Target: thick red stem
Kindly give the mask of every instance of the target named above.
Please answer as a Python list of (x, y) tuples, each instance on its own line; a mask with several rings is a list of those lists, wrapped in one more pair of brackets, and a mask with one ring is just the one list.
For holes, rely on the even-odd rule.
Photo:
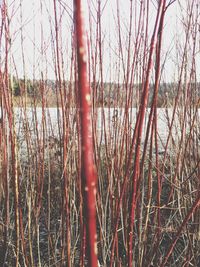
[(80, 0), (74, 0), (76, 36), (77, 46), (78, 74), (78, 83), (80, 98), (80, 109), (81, 125), (81, 129), (82, 163), (82, 180), (84, 213), (84, 217), (86, 226), (86, 251), (88, 258), (89, 266), (93, 267), (97, 266), (97, 245), (96, 241), (97, 237), (96, 232), (96, 180), (97, 182), (96, 169), (94, 163), (93, 143), (92, 136), (91, 109), (91, 100), (90, 89), (88, 81), (87, 70), (86, 36), (84, 30), (83, 16), (83, 12), (82, 5)]

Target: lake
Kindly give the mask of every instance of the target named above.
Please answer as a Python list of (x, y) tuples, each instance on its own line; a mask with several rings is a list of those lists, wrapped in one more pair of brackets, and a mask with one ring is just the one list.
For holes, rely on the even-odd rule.
[[(42, 113), (42, 108), (37, 108), (35, 113), (34, 109), (28, 107), (25, 114), (24, 109), (20, 108), (16, 108), (14, 109), (16, 120), (16, 130), (18, 136), (23, 136), (24, 130), (25, 129), (24, 118), (27, 118), (27, 125), (30, 133), (34, 135), (35, 133), (34, 127), (36, 119), (38, 124), (39, 134), (43, 133), (42, 132), (42, 117), (46, 122), (47, 136), (57, 136), (59, 131), (59, 124), (62, 132), (62, 120), (61, 109), (53, 108), (49, 108), (44, 110), (44, 119)], [(106, 133), (112, 138), (118, 134), (122, 134), (124, 127), (122, 127), (123, 123), (124, 109), (120, 108), (115, 109), (113, 108), (103, 108), (105, 109), (99, 108), (96, 111), (97, 122), (96, 127), (98, 138), (104, 131), (106, 128)], [(170, 108), (166, 109), (162, 108), (157, 109), (158, 118), (157, 123), (158, 131), (157, 129), (158, 136), (161, 142), (165, 143), (169, 132), (169, 121), (171, 121), (172, 115), (173, 110)], [(180, 110), (176, 113), (175, 122), (174, 122), (172, 134), (175, 139), (179, 138), (181, 133), (180, 130), (180, 121), (183, 116)], [(134, 128), (137, 114), (137, 109), (132, 107), (129, 111), (129, 121), (128, 125), (129, 136), (133, 133)], [(74, 108), (69, 111), (69, 122), (70, 128), (76, 129), (75, 125), (76, 111)], [(144, 138), (145, 133), (147, 126), (148, 116), (150, 111), (151, 110), (147, 109), (145, 119), (143, 137)], [(198, 110), (198, 118), (199, 120), (200, 110)], [(105, 117), (105, 128), (103, 123)], [(167, 116), (169, 119), (168, 121)]]

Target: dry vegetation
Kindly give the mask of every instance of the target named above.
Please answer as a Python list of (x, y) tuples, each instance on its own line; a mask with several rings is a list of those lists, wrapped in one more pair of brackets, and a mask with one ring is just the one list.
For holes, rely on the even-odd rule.
[[(200, 127), (198, 74), (196, 66), (199, 55), (199, 0), (186, 1), (186, 5), (182, 12), (182, 40), (177, 45), (176, 71), (178, 75), (177, 80), (174, 84), (174, 101), (169, 100), (167, 94), (163, 106), (167, 120), (166, 137), (162, 140), (158, 128), (158, 95), (163, 78), (162, 71), (168, 58), (162, 55), (162, 44), (165, 34), (165, 16), (174, 6), (176, 1), (154, 0), (156, 13), (152, 29), (149, 24), (151, 0), (141, 1), (130, 1), (130, 10), (126, 21), (122, 19), (118, 2), (113, 12), (118, 48), (109, 47), (116, 51), (115, 59), (110, 58), (110, 68), (114, 69), (114, 75), (116, 90), (114, 104), (112, 91), (107, 90), (107, 102), (99, 100), (104, 98), (104, 35), (101, 26), (105, 1), (89, 1), (89, 11), (90, 29), (88, 33), (88, 65), (89, 81), (93, 86), (91, 92), (91, 117), (93, 157), (97, 174), (96, 199), (96, 228), (97, 234), (98, 262), (99, 266), (133, 267), (162, 266), (199, 266), (200, 262)], [(40, 76), (39, 95), (27, 96), (25, 82), (23, 86), (24, 94), (14, 99), (13, 94), (13, 85), (10, 81), (10, 64), (12, 57), (10, 29), (14, 13), (8, 10), (13, 6), (6, 5), (6, 1), (2, 1), (0, 45), (1, 50), (0, 91), (1, 126), (0, 131), (0, 266), (98, 266), (93, 263), (89, 265), (91, 249), (88, 245), (88, 218), (85, 210), (90, 204), (84, 194), (85, 182), (82, 174), (89, 166), (84, 166), (85, 152), (82, 146), (83, 139), (82, 108), (80, 98), (80, 88), (77, 65), (74, 24), (71, 19), (71, 37), (72, 43), (69, 58), (69, 78), (67, 83), (61, 82), (66, 80), (66, 70), (64, 62), (65, 47), (61, 41), (63, 36), (62, 28), (58, 27), (63, 20), (73, 17), (72, 9), (62, 1), (54, 1), (54, 10), (50, 22), (52, 33), (52, 46), (56, 81), (54, 99), (48, 96), (49, 88), (43, 72)], [(56, 123), (47, 107), (55, 106)], [(153, 85), (153, 96), (149, 99), (149, 83)], [(130, 109), (136, 102), (137, 112)], [(136, 93), (134, 84), (141, 84)], [(120, 91), (122, 86), (124, 91), (123, 100)], [(149, 101), (149, 111), (145, 110)], [(134, 16), (138, 11), (140, 16)], [(24, 53), (22, 44), (22, 57)], [(19, 108), (17, 113), (15, 106)], [(30, 120), (30, 109), (32, 113)]]

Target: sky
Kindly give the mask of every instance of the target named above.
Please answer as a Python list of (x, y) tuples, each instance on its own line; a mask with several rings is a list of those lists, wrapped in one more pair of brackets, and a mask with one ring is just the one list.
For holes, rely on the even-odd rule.
[[(7, 0), (9, 19), (10, 17), (10, 34), (11, 38), (10, 59), (10, 71), (17, 74), (20, 77), (39, 78), (42, 71), (44, 76), (50, 79), (55, 79), (54, 63), (55, 57), (52, 50), (55, 40), (55, 32), (51, 30), (54, 28), (54, 13), (53, 0)], [(165, 54), (168, 53), (168, 59), (166, 63), (166, 69), (168, 70), (165, 74), (167, 80), (173, 80), (175, 75), (175, 43), (179, 40), (184, 39), (183, 29), (179, 26), (186, 4), (190, 0), (182, 0), (181, 3), (183, 8), (181, 13), (178, 0), (171, 5), (167, 11), (165, 21), (162, 53), (164, 62)], [(111, 73), (113, 69), (110, 65), (108, 58), (112, 58), (113, 62), (117, 60), (115, 57), (115, 51), (118, 45), (118, 39), (116, 29), (116, 0), (102, 0), (101, 3), (104, 8), (102, 14), (102, 29), (104, 41), (104, 45), (103, 49), (104, 55), (104, 80), (114, 79), (114, 74)], [(59, 30), (61, 34), (59, 37), (60, 46), (62, 46), (63, 60), (65, 78), (68, 79), (70, 74), (70, 61), (72, 54), (71, 44), (72, 40), (72, 32), (73, 0), (56, 0), (59, 20)], [(130, 0), (119, 0), (120, 14), (122, 25), (122, 37), (124, 33), (124, 45), (126, 45), (126, 38), (127, 26), (130, 10)], [(85, 25), (88, 32), (90, 27), (95, 28), (94, 20), (90, 25), (88, 17), (88, 2), (95, 17), (95, 9), (97, 6), (97, 0), (83, 0), (83, 5), (85, 13)], [(150, 36), (154, 24), (156, 12), (156, 0), (152, 0), (150, 5), (149, 34)], [(134, 3), (139, 7), (139, 0), (135, 0)], [(3, 56), (3, 44), (1, 47), (1, 53)], [(1, 62), (2, 66), (4, 58), (2, 55)]]

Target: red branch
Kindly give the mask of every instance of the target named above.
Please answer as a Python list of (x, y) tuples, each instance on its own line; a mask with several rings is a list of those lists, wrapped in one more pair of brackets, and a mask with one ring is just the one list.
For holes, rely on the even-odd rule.
[(83, 15), (81, 4), (81, 0), (74, 0), (74, 10), (75, 22), (76, 34), (77, 48), (78, 70), (78, 82), (80, 102), (81, 129), (82, 162), (82, 177), (84, 205), (84, 216), (86, 227), (87, 234), (86, 247), (86, 251), (88, 255), (89, 266), (93, 267), (97, 266), (97, 246), (96, 241), (97, 237), (96, 232), (96, 207), (95, 203), (96, 197), (96, 180), (97, 182), (96, 169), (94, 163), (94, 158), (92, 136), (91, 109), (91, 100), (90, 89), (88, 81), (87, 73), (86, 38), (84, 30)]
[(183, 229), (191, 217), (193, 214), (194, 216), (195, 211), (200, 205), (200, 193), (199, 193), (196, 199), (188, 213), (178, 230), (176, 235), (172, 243), (169, 248), (165, 257), (162, 263), (161, 262), (161, 267), (167, 266), (166, 265), (166, 264), (169, 258), (172, 253), (177, 241), (181, 234)]

